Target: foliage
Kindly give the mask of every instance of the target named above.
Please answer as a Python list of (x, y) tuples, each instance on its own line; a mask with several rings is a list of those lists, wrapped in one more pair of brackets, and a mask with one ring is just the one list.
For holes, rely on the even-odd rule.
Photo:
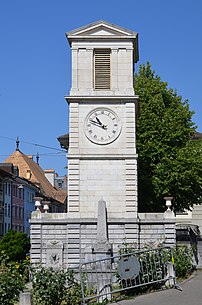
[[(120, 255), (125, 254), (129, 254), (133, 252), (140, 251), (140, 248), (139, 248), (137, 243), (128, 243), (127, 240), (124, 240), (122, 244), (119, 248), (119, 253)], [(148, 241), (143, 244), (145, 245), (142, 245), (141, 250), (150, 250), (155, 249), (162, 248), (164, 244), (162, 241)]]
[[(180, 244), (173, 247), (171, 252), (166, 249), (167, 248), (163, 249), (163, 244), (160, 242), (146, 242), (141, 250), (156, 250), (160, 249), (160, 250), (162, 254), (162, 263), (173, 262), (175, 267), (176, 277), (181, 278), (183, 278), (187, 276), (191, 271), (193, 267), (193, 257), (194, 251), (193, 247), (184, 244)], [(129, 254), (135, 252), (139, 252), (140, 250), (138, 249), (136, 244), (129, 244), (125, 242), (124, 242), (121, 247), (119, 251), (120, 255), (123, 254)], [(139, 258), (142, 259), (142, 265), (144, 268), (144, 264), (147, 268), (147, 264), (143, 261), (148, 258), (146, 253), (146, 257), (145, 255), (140, 255)], [(155, 257), (154, 255), (151, 251), (151, 255), (149, 259), (150, 263), (153, 259), (156, 266)]]
[(127, 243), (127, 242), (125, 239), (124, 241), (120, 247), (119, 248), (119, 252), (118, 250), (119, 255), (125, 254), (129, 254), (133, 252), (135, 252), (139, 250), (138, 247), (137, 243)]
[(140, 285), (139, 289), (135, 288), (137, 293), (147, 290), (151, 287), (155, 287), (153, 286), (156, 285), (156, 281), (163, 282), (166, 272), (166, 262), (171, 261), (171, 255), (169, 256), (171, 252), (170, 248), (163, 248), (161, 243), (150, 242), (146, 242), (142, 248), (138, 249), (136, 244), (129, 244), (126, 242), (124, 242), (119, 252), (121, 255), (128, 254), (137, 258), (140, 265), (140, 269), (138, 277), (133, 280), (129, 279), (128, 281), (121, 281), (121, 285), (124, 286), (126, 285), (127, 287)]
[(168, 89), (166, 82), (162, 82), (159, 76), (156, 76), (149, 63), (146, 65), (140, 65), (139, 75), (135, 75), (135, 93), (140, 97), (140, 108), (139, 117), (137, 123), (137, 145), (139, 160), (139, 211), (149, 212), (158, 211), (163, 211), (165, 208), (164, 196), (174, 196), (173, 204), (174, 209), (178, 211), (189, 208), (195, 203), (200, 203), (202, 198), (202, 145), (201, 141), (194, 141), (192, 140), (196, 127), (192, 121), (193, 112), (189, 110), (189, 105), (187, 100), (183, 102), (181, 97), (172, 89)]
[[(128, 244), (124, 241), (123, 246), (120, 250), (120, 254), (129, 254), (133, 252), (138, 252), (134, 255), (137, 257), (141, 267), (139, 275), (136, 279), (127, 281), (121, 279), (119, 274), (117, 271), (117, 279), (122, 288), (125, 287), (131, 287), (142, 283), (143, 285), (132, 290), (128, 293), (140, 293), (158, 287), (156, 281), (160, 283), (163, 282), (167, 274), (167, 262), (171, 262), (174, 258), (176, 273), (177, 277), (184, 277), (190, 272), (192, 265), (192, 256), (193, 254), (192, 249), (184, 245), (175, 246), (172, 250), (166, 248), (162, 248), (162, 243), (157, 243), (149, 242), (145, 244), (144, 249), (146, 251), (139, 251), (136, 244)], [(81, 285), (75, 278), (75, 273), (71, 270), (63, 271), (65, 270), (55, 270), (52, 268), (47, 268), (39, 266), (32, 270), (32, 284), (33, 288), (32, 293), (35, 305), (77, 305), (81, 304)], [(85, 277), (83, 280), (85, 287)], [(89, 296), (90, 291), (86, 292)]]
[(5, 236), (4, 236), (0, 242), (0, 251), (4, 251), (4, 253), (8, 256), (10, 261), (17, 261), (19, 262), (23, 260), (26, 260), (26, 256), (29, 251), (30, 247), (30, 243), (29, 238), (26, 233), (9, 230)]
[[(66, 290), (65, 303), (63, 304), (67, 305), (71, 305), (73, 304), (78, 305), (76, 304), (80, 305), (82, 296), (81, 286), (79, 282), (75, 280), (75, 278), (74, 274), (72, 270), (68, 270), (67, 273), (68, 285), (68, 289)], [(83, 279), (83, 282), (85, 282), (85, 279)]]
[(32, 270), (32, 274), (33, 278), (32, 281), (33, 289), (32, 293), (33, 293), (34, 304), (39, 305), (37, 304), (44, 305), (58, 305), (62, 304), (65, 305), (76, 304), (74, 305), (80, 304), (81, 300), (81, 287), (79, 283), (75, 280), (75, 276), (73, 270), (66, 270), (68, 271), (60, 270), (55, 270), (52, 268), (46, 268), (41, 266)]
[(176, 276), (180, 278), (184, 278), (185, 277), (191, 272), (192, 268), (193, 252), (193, 248), (189, 246), (185, 245), (176, 245), (176, 246), (173, 250), (174, 264), (175, 266)]
[(2, 252), (1, 251), (0, 260), (0, 304), (3, 305), (11, 305), (15, 304), (18, 300), (19, 296), (19, 293), (23, 290), (25, 286), (24, 279), (20, 271), (19, 270), (19, 264), (14, 262), (10, 262), (8, 257)]

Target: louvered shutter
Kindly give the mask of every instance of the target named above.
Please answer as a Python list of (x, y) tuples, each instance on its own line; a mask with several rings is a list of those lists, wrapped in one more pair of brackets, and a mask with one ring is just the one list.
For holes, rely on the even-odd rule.
[(94, 85), (95, 89), (101, 90), (110, 89), (110, 64), (110, 58), (111, 50), (109, 49), (95, 49), (94, 54), (94, 69), (95, 73), (94, 78)]

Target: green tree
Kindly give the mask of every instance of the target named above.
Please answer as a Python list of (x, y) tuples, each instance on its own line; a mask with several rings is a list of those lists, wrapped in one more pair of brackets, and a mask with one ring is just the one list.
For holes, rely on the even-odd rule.
[(135, 75), (135, 93), (140, 97), (140, 105), (139, 116), (137, 122), (137, 145), (139, 160), (139, 169), (138, 173), (139, 183), (139, 211), (161, 211), (165, 210), (165, 203), (164, 196), (173, 196), (173, 206), (176, 211), (190, 208), (194, 204), (200, 203), (202, 198), (202, 146), (201, 141), (193, 141), (193, 136), (195, 133), (196, 127), (192, 120), (193, 112), (190, 111), (188, 101), (182, 101), (181, 96), (178, 96), (176, 91), (168, 88), (168, 84), (162, 81), (158, 75), (151, 69), (151, 65), (148, 62), (147, 65), (141, 65), (138, 75)]
[(5, 236), (4, 236), (0, 242), (0, 252), (2, 252), (6, 254), (9, 258), (10, 261), (21, 261), (26, 259), (26, 254), (29, 252), (30, 248), (30, 242), (29, 238), (26, 233), (9, 230)]

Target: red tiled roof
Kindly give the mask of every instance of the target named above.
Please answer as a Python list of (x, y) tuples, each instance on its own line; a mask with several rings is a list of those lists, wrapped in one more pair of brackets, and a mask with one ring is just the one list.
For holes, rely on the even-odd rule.
[(31, 174), (28, 180), (29, 180), (38, 186), (39, 186), (42, 191), (46, 196), (54, 199), (58, 201), (59, 202), (64, 203), (67, 197), (67, 195), (65, 191), (59, 190), (53, 186), (45, 176), (45, 174), (42, 168), (35, 162), (19, 150), (15, 150), (5, 161), (4, 159), (4, 163), (11, 163), (15, 166), (18, 166), (19, 172), (19, 176), (24, 178), (27, 179), (27, 175), (30, 171)]

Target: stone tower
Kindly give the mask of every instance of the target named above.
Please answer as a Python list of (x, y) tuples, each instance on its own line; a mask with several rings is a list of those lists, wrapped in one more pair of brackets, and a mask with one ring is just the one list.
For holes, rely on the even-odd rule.
[(70, 95), (65, 98), (69, 104), (69, 125), (70, 137), (68, 157), (68, 213), (81, 218), (92, 218), (97, 217), (98, 201), (103, 198), (106, 202), (108, 219), (132, 219), (137, 218), (137, 160), (135, 136), (135, 126), (138, 98), (134, 93), (134, 64), (138, 59), (138, 34), (104, 21), (99, 21), (94, 23), (66, 33), (72, 52), (72, 84)]
[[(44, 265), (56, 268), (78, 268), (79, 263), (116, 254), (123, 242), (134, 243), (140, 246), (147, 241), (165, 241), (169, 244), (173, 244), (175, 240), (175, 221), (171, 213), (137, 213), (137, 174), (136, 131), (136, 119), (138, 104), (138, 98), (134, 92), (134, 65), (138, 60), (138, 34), (102, 20), (66, 33), (72, 52), (72, 83), (70, 95), (65, 97), (69, 105), (69, 140), (68, 163), (68, 202), (67, 213), (45, 213), (38, 208), (32, 214), (31, 221), (31, 259), (34, 264), (40, 262)], [(40, 203), (36, 202), (37, 208)]]

